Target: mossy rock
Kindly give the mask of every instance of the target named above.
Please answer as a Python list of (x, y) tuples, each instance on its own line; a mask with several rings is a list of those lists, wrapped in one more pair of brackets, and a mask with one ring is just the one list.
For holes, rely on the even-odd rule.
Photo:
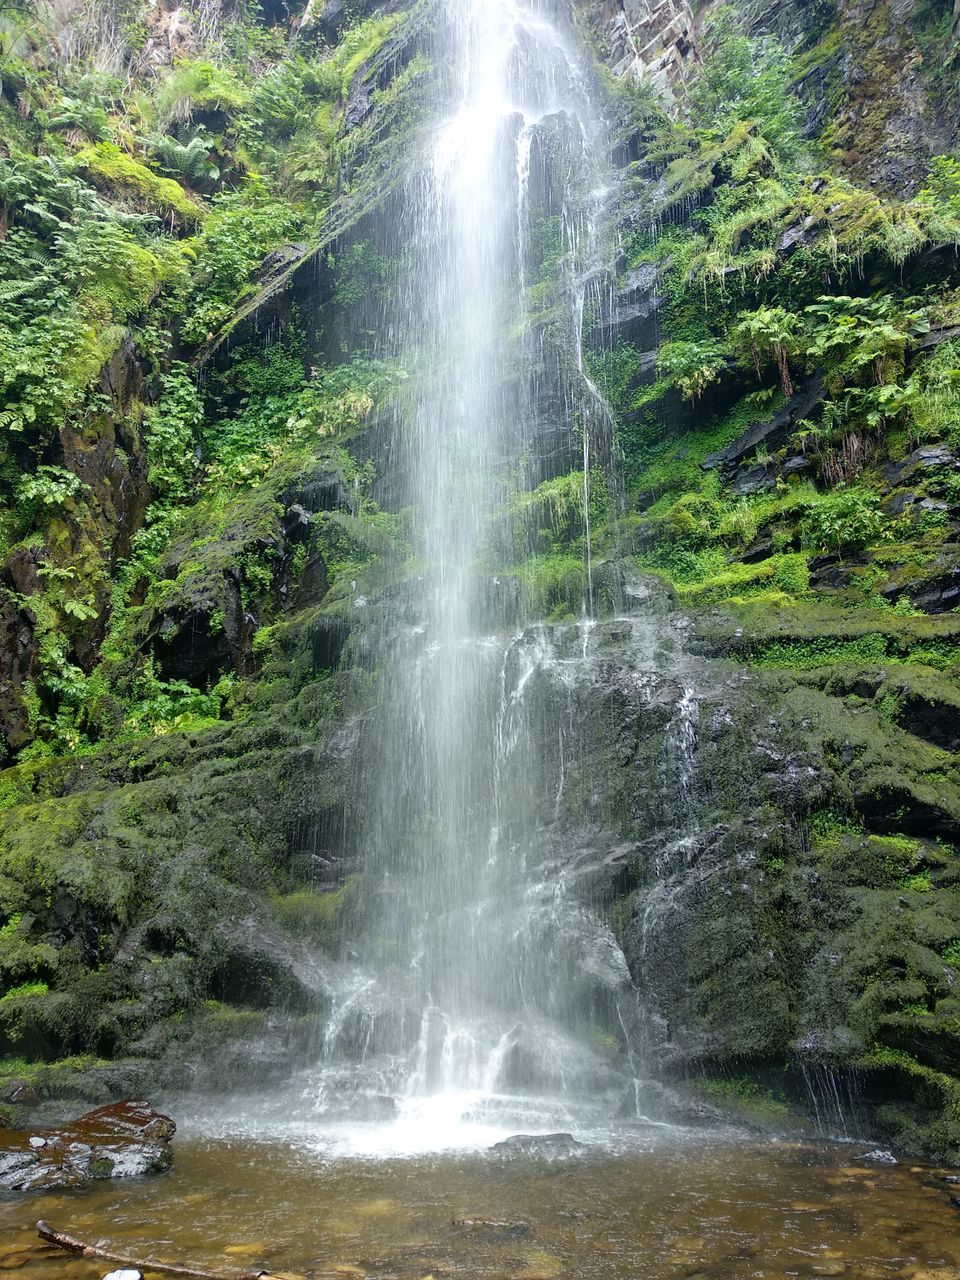
[(100, 142), (79, 152), (76, 157), (76, 164), (87, 171), (92, 181), (107, 194), (141, 212), (154, 213), (174, 225), (182, 227), (194, 227), (203, 220), (203, 208), (189, 197), (180, 184), (172, 179), (160, 176), (112, 143)]

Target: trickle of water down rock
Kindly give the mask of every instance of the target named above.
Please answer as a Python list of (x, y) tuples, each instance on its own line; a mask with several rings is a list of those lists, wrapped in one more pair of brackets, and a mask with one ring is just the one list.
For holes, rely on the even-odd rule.
[[(586, 591), (579, 622), (562, 626), (540, 625), (484, 566), (490, 552), (520, 538), (510, 499), (580, 461), (586, 514), (595, 467), (612, 468), (609, 414), (585, 371), (581, 340), (585, 314), (604, 306), (604, 216), (614, 189), (600, 99), (563, 0), (443, 0), (434, 53), (444, 105), (430, 145), (407, 182), (395, 235), (403, 265), (395, 298), (365, 318), (387, 355), (400, 354), (416, 388), (396, 410), (392, 466), (417, 523), (423, 572), (376, 602), (355, 601), (354, 642), (381, 683), (378, 706), (364, 717), (353, 749), (356, 829), (348, 835), (362, 859), (363, 887), (324, 1034), (316, 1097), (322, 1115), (395, 1120), (370, 1140), (377, 1149), (443, 1147), (597, 1122), (633, 1106), (644, 1038), (643, 1015), (623, 953), (593, 899), (617, 855), (595, 838), (603, 823), (600, 773), (591, 776), (591, 716), (604, 720), (604, 700), (655, 700), (655, 655), (663, 640), (655, 616), (641, 605), (626, 622), (597, 624), (591, 615), (601, 591), (608, 611), (620, 594), (609, 583), (595, 582), (587, 532)], [(549, 345), (530, 319), (530, 290), (549, 231), (566, 278), (564, 307)], [(680, 773), (664, 783), (690, 799), (689, 699), (676, 687), (669, 693), (670, 756)], [(626, 649), (636, 670), (618, 670)]]

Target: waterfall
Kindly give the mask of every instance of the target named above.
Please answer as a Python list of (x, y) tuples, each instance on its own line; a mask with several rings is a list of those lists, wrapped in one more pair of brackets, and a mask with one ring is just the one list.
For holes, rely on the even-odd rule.
[[(430, 144), (402, 192), (396, 238), (402, 268), (392, 311), (379, 328), (400, 335), (399, 353), (415, 388), (396, 413), (394, 458), (412, 507), (422, 573), (395, 589), (379, 614), (376, 660), (379, 701), (366, 722), (353, 806), (364, 887), (350, 945), (357, 971), (333, 1013), (323, 1044), (328, 1059), (358, 1057), (362, 1039), (370, 1089), (391, 1091), (433, 1132), (469, 1119), (514, 1125), (517, 1107), (526, 1125), (562, 1123), (571, 1099), (616, 1094), (624, 1082), (609, 1060), (633, 993), (625, 962), (609, 927), (580, 892), (574, 858), (564, 857), (557, 831), (577, 738), (573, 688), (590, 662), (591, 624), (544, 629), (485, 567), (490, 548), (511, 541), (511, 497), (583, 462), (582, 501), (588, 505), (597, 451), (591, 432), (603, 427), (602, 399), (585, 372), (583, 316), (597, 294), (601, 212), (608, 185), (605, 131), (587, 62), (563, 0), (441, 0), (434, 55), (444, 103)], [(558, 229), (557, 337), (550, 357), (528, 314), (530, 284), (541, 271), (543, 228)], [(594, 584), (588, 531), (583, 612), (592, 612)]]

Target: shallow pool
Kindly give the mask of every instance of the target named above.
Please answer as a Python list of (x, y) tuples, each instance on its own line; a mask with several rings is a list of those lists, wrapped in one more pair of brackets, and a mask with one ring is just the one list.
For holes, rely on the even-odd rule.
[(960, 1280), (960, 1213), (951, 1201), (950, 1171), (902, 1161), (894, 1165), (863, 1159), (867, 1146), (745, 1140), (742, 1136), (676, 1129), (626, 1132), (617, 1149), (589, 1145), (571, 1158), (553, 1161), (525, 1156), (503, 1159), (482, 1153), (396, 1158), (333, 1157), (319, 1144), (179, 1136), (173, 1173), (152, 1180), (98, 1183), (79, 1193), (38, 1195), (0, 1203), (0, 1269), (25, 1280), (93, 1280), (111, 1269), (51, 1250), (37, 1242), (32, 1224), (39, 1218), (84, 1239), (103, 1239), (118, 1251), (221, 1270), (261, 1268), (320, 1277), (484, 1277), (523, 1280), (588, 1280), (806, 1276), (875, 1278), (897, 1274), (916, 1280)]

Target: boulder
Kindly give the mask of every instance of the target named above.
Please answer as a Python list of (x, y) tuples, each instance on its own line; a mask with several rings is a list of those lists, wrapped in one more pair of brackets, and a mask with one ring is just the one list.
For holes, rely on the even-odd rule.
[(942, 468), (953, 470), (960, 469), (960, 458), (947, 446), (941, 444), (921, 447), (915, 450), (901, 463), (891, 465), (887, 467), (887, 480), (892, 485), (901, 485), (924, 472), (938, 470)]
[(131, 1099), (94, 1110), (61, 1127), (41, 1130), (5, 1130), (0, 1133), (0, 1191), (45, 1191), (80, 1186), (92, 1181), (164, 1172), (172, 1166), (171, 1141), (177, 1127), (170, 1118), (156, 1111), (143, 1099)]
[(28, 1082), (18, 1079), (14, 1079), (7, 1082), (0, 1092), (0, 1102), (12, 1105), (31, 1107), (38, 1105), (39, 1100), (35, 1090)]
[(503, 1158), (511, 1158), (527, 1156), (537, 1158), (567, 1158), (585, 1149), (585, 1145), (566, 1133), (556, 1133), (545, 1135), (514, 1135), (494, 1145), (491, 1150)]

